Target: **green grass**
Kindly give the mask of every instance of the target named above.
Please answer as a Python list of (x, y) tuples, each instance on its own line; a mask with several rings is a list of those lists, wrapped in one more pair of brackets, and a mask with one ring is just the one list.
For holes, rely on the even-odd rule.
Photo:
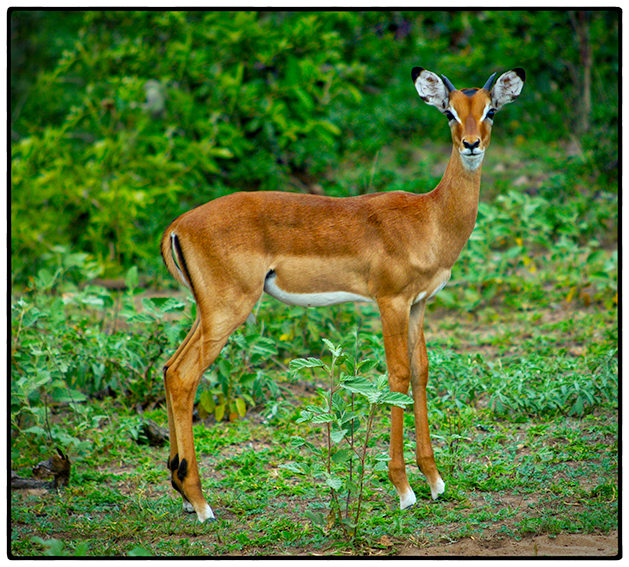
[[(465, 444), (442, 447), (437, 457), (449, 486), (441, 501), (432, 503), (419, 472), (410, 476), (420, 499), (413, 509), (404, 513), (395, 509), (396, 500), (385, 478), (375, 479), (366, 496), (366, 510), (358, 539), (348, 543), (334, 529), (322, 530), (310, 523), (305, 512), (322, 510), (327, 498), (325, 489), (301, 476), (297, 479), (277, 466), (286, 456), (283, 448), (258, 451), (250, 445), (247, 423), (212, 426), (209, 432), (229, 437), (232, 444), (210, 458), (203, 441), (198, 443), (203, 468), (204, 484), (219, 518), (216, 523), (200, 525), (194, 517), (181, 513), (179, 500), (170, 492), (162, 451), (145, 448), (142, 463), (130, 446), (124, 472), (113, 471), (97, 481), (75, 482), (61, 494), (12, 494), (12, 554), (35, 556), (43, 550), (32, 539), (64, 541), (64, 553), (72, 554), (83, 545), (88, 547), (86, 554), (100, 556), (127, 555), (139, 547), (154, 555), (175, 556), (253, 554), (301, 554), (373, 552), (379, 549), (379, 541), (385, 536), (394, 543), (389, 553), (415, 538), (425, 545), (441, 541), (445, 533), (451, 541), (467, 537), (523, 537), (529, 534), (586, 533), (607, 533), (617, 528), (617, 451), (603, 442), (615, 416), (606, 414), (568, 424), (572, 431), (589, 431), (587, 452), (581, 443), (552, 450), (567, 426), (556, 421), (526, 428), (504, 422), (494, 423), (479, 416), (473, 428), (465, 431)], [(286, 434), (267, 426), (258, 432), (260, 440), (280, 445)], [(109, 468), (113, 464), (104, 459), (97, 466)]]
[[(263, 405), (234, 423), (197, 422), (195, 428), (204, 488), (219, 521), (203, 525), (181, 511), (181, 503), (171, 489), (165, 463), (167, 449), (136, 444), (131, 426), (139, 417), (116, 401), (91, 402), (92, 415), (103, 415), (96, 428), (81, 428), (81, 440), (87, 443), (84, 454), (73, 455), (71, 486), (60, 492), (13, 491), (11, 505), (11, 553), (18, 557), (44, 554), (102, 556), (146, 554), (177, 557), (190, 556), (392, 553), (406, 545), (425, 546), (465, 539), (521, 538), (539, 534), (578, 533), (610, 534), (618, 524), (618, 454), (617, 405), (613, 394), (617, 370), (606, 353), (615, 345), (609, 338), (595, 347), (588, 342), (577, 350), (589, 329), (614, 325), (614, 316), (590, 308), (572, 312), (541, 312), (542, 319), (550, 319), (543, 332), (553, 351), (540, 351), (536, 339), (512, 344), (525, 325), (522, 317), (509, 315), (485, 329), (480, 346), (472, 339), (479, 318), (459, 315), (460, 324), (453, 334), (447, 311), (431, 319), (428, 332), (432, 374), (430, 415), (436, 459), (448, 486), (444, 498), (432, 503), (427, 485), (413, 463), (414, 442), (407, 433), (407, 465), (419, 501), (411, 511), (397, 511), (395, 493), (384, 472), (369, 477), (358, 536), (349, 542), (335, 525), (320, 527), (309, 520), (309, 513), (326, 513), (330, 495), (324, 484), (281, 467), (289, 461), (311, 463), (317, 454), (290, 446), (294, 435), (307, 436), (314, 444), (323, 445), (323, 431), (297, 422), (300, 406), (312, 396), (301, 383), (269, 368), (284, 389), (285, 399), (273, 418)], [(503, 414), (490, 407), (490, 392), (521, 368), (535, 368), (560, 380), (575, 369), (585, 374), (594, 366), (612, 386), (609, 399), (599, 399), (581, 415), (571, 417), (566, 407), (557, 409), (550, 403), (534, 411), (511, 396), (512, 410)], [(47, 443), (25, 432), (12, 441), (13, 468), (21, 473), (41, 459)], [(381, 411), (375, 428), (374, 451), (387, 450), (388, 418)], [(60, 407), (52, 418), (56, 429), (76, 430), (78, 417)], [(164, 426), (167, 416), (160, 405), (146, 415)], [(589, 349), (608, 362), (603, 371), (584, 352)], [(459, 341), (457, 354), (446, 348), (449, 334)], [(407, 429), (412, 427), (411, 414), (407, 412)], [(482, 357), (469, 354), (481, 347)]]

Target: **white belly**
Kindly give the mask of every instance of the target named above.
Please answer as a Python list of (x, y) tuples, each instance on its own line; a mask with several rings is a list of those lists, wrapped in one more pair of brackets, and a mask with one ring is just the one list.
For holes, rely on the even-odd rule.
[(371, 299), (355, 294), (341, 291), (332, 292), (312, 293), (300, 294), (288, 292), (278, 287), (275, 282), (277, 274), (271, 273), (266, 279), (263, 291), (282, 302), (291, 305), (296, 305), (310, 307), (320, 307), (349, 302), (367, 302)]

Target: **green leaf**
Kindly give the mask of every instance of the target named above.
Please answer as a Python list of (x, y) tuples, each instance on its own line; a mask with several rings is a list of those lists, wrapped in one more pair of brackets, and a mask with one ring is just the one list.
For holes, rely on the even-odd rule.
[(320, 360), (315, 358), (301, 358), (292, 360), (289, 364), (290, 371), (295, 372), (304, 368), (315, 368), (319, 367), (326, 368), (328, 367)]
[(128, 552), (128, 556), (135, 557), (148, 557), (153, 555), (153, 552), (143, 547), (139, 546), (136, 546)]
[(317, 526), (321, 527), (325, 527), (326, 523), (326, 519), (323, 513), (317, 512), (310, 510), (305, 510), (304, 514)]
[(326, 479), (326, 484), (331, 488), (336, 491), (340, 490), (343, 485), (342, 479), (336, 476), (324, 471), (324, 475)]
[(299, 88), (294, 88), (293, 91), (296, 96), (301, 102), (303, 106), (307, 111), (311, 111), (314, 107), (314, 103), (311, 97), (303, 90)]
[(335, 419), (333, 415), (328, 413), (323, 413), (321, 414), (313, 414), (310, 420), (311, 423), (320, 424), (333, 422)]
[(330, 435), (331, 439), (334, 443), (339, 443), (345, 437), (349, 430), (347, 429), (344, 429), (340, 430), (336, 430), (332, 431)]
[(185, 305), (182, 301), (172, 297), (153, 297), (151, 298), (144, 298), (142, 303), (151, 308), (151, 311), (154, 311), (166, 313), (174, 311), (182, 311), (185, 309)]
[(378, 361), (375, 359), (364, 359), (358, 363), (357, 369), (364, 373), (368, 372), (375, 368), (378, 364)]
[(241, 417), (245, 417), (246, 413), (246, 405), (245, 400), (241, 398), (237, 398), (235, 401), (236, 406), (238, 415)]
[(279, 468), (282, 468), (298, 474), (306, 474), (306, 472), (303, 467), (299, 464), (294, 462), (289, 462), (287, 463), (283, 463), (279, 465)]
[(326, 346), (327, 346), (331, 353), (335, 358), (337, 358), (341, 355), (342, 351), (342, 347), (339, 345), (338, 347), (333, 344), (332, 342), (325, 338), (322, 339), (322, 340)]
[(395, 392), (387, 392), (379, 396), (378, 403), (381, 404), (394, 405), (398, 407), (404, 408), (409, 405), (413, 405), (413, 401), (412, 397), (406, 394)]
[(376, 403), (379, 397), (379, 393), (375, 385), (363, 377), (353, 377), (341, 383), (342, 388), (366, 398), (370, 404)]
[(254, 353), (269, 357), (277, 355), (278, 351), (275, 345), (275, 342), (269, 339), (255, 335), (255, 342), (252, 344), (251, 349)]
[(336, 464), (340, 464), (345, 463), (352, 460), (355, 453), (350, 449), (343, 449), (336, 452), (331, 458), (332, 462)]
[(44, 555), (49, 556), (65, 556), (69, 555), (65, 549), (65, 544), (63, 541), (56, 539), (43, 540), (42, 538), (36, 536), (31, 538), (31, 542), (38, 544), (44, 547)]
[(39, 426), (33, 426), (29, 428), (24, 430), (25, 433), (30, 433), (37, 436), (42, 436), (42, 437), (47, 435), (47, 433), (45, 429)]
[(137, 266), (132, 266), (127, 272), (125, 276), (125, 284), (131, 293), (138, 287), (139, 283), (139, 279), (138, 270)]
[(215, 411), (216, 405), (213, 397), (211, 393), (207, 391), (202, 391), (199, 396), (199, 403), (202, 407), (207, 413), (212, 413)]
[(51, 288), (56, 278), (56, 274), (52, 275), (50, 271), (45, 268), (41, 268), (37, 273), (37, 286), (45, 290)]
[(52, 392), (51, 397), (54, 402), (61, 403), (74, 403), (83, 402), (87, 400), (87, 396), (80, 392), (76, 390), (68, 389), (59, 389), (55, 388)]
[(88, 305), (96, 306), (100, 307), (104, 306), (105, 303), (103, 298), (98, 296), (92, 295), (87, 295), (81, 298), (81, 303)]
[(228, 159), (234, 157), (234, 155), (232, 151), (227, 148), (219, 148), (215, 147), (208, 150), (208, 153), (213, 156)]
[(300, 414), (301, 417), (297, 419), (296, 423), (298, 424), (311, 421), (313, 414), (312, 412), (306, 410), (302, 410)]
[(318, 122), (318, 125), (327, 131), (335, 136), (340, 136), (342, 133), (341, 129), (337, 126), (331, 122), (322, 120)]
[(226, 406), (226, 404), (222, 403), (224, 404), (217, 405), (215, 408), (214, 413), (216, 421), (219, 422), (222, 420), (225, 414)]

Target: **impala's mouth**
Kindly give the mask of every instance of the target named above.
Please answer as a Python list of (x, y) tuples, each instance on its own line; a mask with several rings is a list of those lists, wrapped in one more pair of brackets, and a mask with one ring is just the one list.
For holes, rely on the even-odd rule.
[(471, 157), (473, 156), (476, 157), (484, 154), (484, 150), (478, 148), (474, 148), (470, 149), (466, 148), (461, 150), (460, 151), (461, 155)]
[(462, 162), (465, 168), (471, 171), (475, 171), (482, 163), (485, 151), (478, 148), (472, 149), (467, 148), (459, 151), (462, 159)]

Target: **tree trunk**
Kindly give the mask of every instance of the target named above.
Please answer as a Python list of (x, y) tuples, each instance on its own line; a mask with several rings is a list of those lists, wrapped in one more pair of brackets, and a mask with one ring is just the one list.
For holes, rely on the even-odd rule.
[(583, 72), (582, 76), (581, 95), (581, 102), (577, 124), (578, 133), (583, 134), (589, 131), (590, 127), (590, 117), (592, 105), (591, 92), (593, 53), (592, 47), (589, 36), (588, 15), (586, 11), (570, 12), (570, 19), (578, 38), (580, 57)]

